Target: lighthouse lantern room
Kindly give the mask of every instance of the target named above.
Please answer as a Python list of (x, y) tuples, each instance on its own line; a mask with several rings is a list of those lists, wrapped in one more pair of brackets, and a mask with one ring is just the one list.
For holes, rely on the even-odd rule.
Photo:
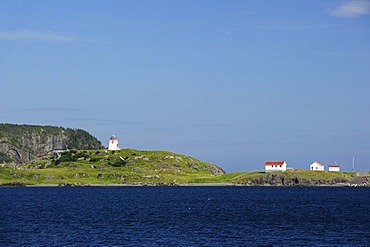
[(116, 136), (114, 135), (113, 134), (110, 138), (109, 143), (108, 150), (120, 150), (118, 143), (118, 140)]

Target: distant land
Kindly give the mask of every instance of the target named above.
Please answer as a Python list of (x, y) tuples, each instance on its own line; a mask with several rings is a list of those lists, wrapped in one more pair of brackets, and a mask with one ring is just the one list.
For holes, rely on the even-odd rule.
[(192, 157), (167, 151), (149, 151), (128, 149), (114, 150), (106, 150), (99, 140), (84, 130), (50, 126), (41, 126), (6, 124), (0, 124), (0, 185), (5, 186), (47, 185), (68, 186), (109, 185), (146, 185), (150, 186), (181, 185), (228, 185), (251, 186), (311, 186), (350, 185), (369, 186), (369, 173), (362, 173), (360, 177), (356, 173), (319, 171), (291, 170), (284, 172), (272, 172), (266, 173), (262, 171), (248, 172), (236, 172), (228, 174), (219, 166), (198, 160)]
[(104, 148), (100, 141), (84, 130), (50, 126), (21, 125), (11, 124), (6, 124), (2, 123), (0, 126), (0, 163), (5, 162), (14, 162), (18, 164), (30, 162), (37, 158), (50, 154), (55, 150), (60, 150), (75, 149), (79, 150), (84, 149), (88, 150), (91, 149), (100, 149)]

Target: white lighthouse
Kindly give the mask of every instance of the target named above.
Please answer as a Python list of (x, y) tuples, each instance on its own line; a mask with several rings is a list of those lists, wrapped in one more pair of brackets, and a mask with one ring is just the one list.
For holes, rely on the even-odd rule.
[(116, 136), (114, 135), (113, 134), (110, 138), (109, 143), (108, 150), (120, 150), (118, 143), (118, 140)]

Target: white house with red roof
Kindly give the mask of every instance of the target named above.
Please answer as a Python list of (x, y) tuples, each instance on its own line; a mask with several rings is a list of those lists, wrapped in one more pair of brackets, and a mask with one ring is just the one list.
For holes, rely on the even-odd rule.
[(337, 163), (335, 160), (333, 164), (328, 166), (328, 171), (334, 171), (339, 172), (340, 171), (340, 167)]
[(266, 172), (279, 171), (286, 171), (287, 167), (287, 165), (285, 161), (266, 161), (265, 166), (265, 170)]
[(340, 170), (340, 166), (338, 165), (329, 165), (328, 167), (328, 171), (330, 171), (339, 172)]
[(313, 171), (324, 171), (324, 166), (321, 162), (317, 161), (316, 161), (310, 165), (310, 170)]

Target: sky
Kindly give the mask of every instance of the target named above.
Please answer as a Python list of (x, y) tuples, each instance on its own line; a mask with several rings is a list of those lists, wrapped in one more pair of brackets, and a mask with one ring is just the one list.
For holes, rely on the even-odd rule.
[(26, 0), (1, 0), (0, 5), (0, 122), (23, 124), (50, 125), (85, 129), (107, 146), (110, 135), (115, 134), (119, 139), (120, 147), (144, 150), (166, 150), (191, 156), (222, 166), (227, 172), (261, 170), (266, 160), (285, 160), (289, 167), (308, 169), (310, 164), (317, 160), (328, 166), (336, 161), (344, 171), (351, 171), (354, 156), (356, 171), (370, 171), (370, 1), (366, 0), (191, 0), (66, 0), (60, 1)]

